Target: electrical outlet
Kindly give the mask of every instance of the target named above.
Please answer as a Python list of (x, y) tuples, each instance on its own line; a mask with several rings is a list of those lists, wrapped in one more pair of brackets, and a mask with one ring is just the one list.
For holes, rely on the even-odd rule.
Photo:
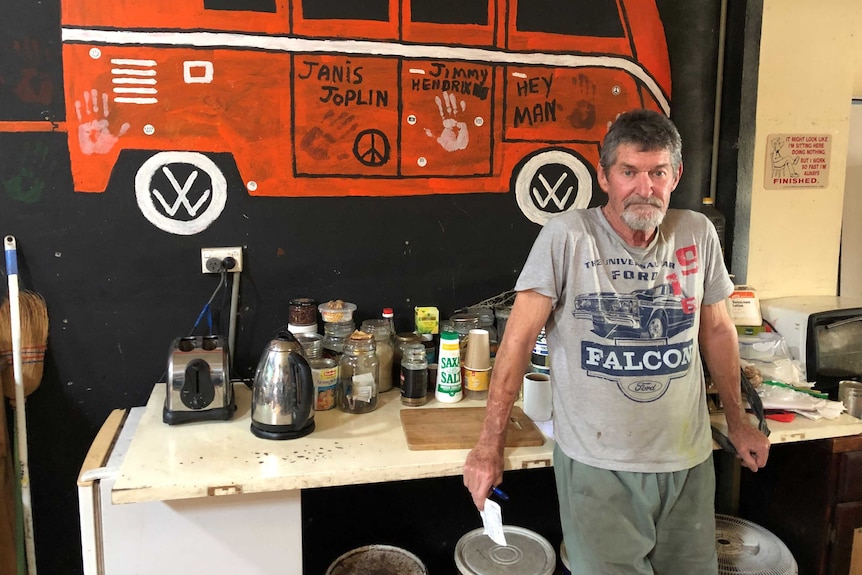
[(227, 258), (233, 258), (235, 264), (232, 268), (225, 270), (231, 272), (241, 272), (243, 267), (243, 261), (242, 246), (236, 247), (212, 248), (201, 248), (201, 270), (203, 274), (212, 273), (219, 273), (222, 269), (222, 262)]

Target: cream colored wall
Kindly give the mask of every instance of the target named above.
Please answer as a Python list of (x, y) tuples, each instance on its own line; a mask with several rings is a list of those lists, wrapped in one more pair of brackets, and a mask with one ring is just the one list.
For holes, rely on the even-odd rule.
[[(862, 38), (857, 30), (862, 20), (862, 4), (857, 0), (764, 0), (755, 129), (754, 164), (751, 173), (750, 220), (746, 282), (756, 288), (760, 297), (778, 297), (786, 295), (832, 295), (836, 294), (850, 105), (853, 95), (862, 91)], [(768, 148), (768, 135), (779, 134), (831, 134), (831, 166), (827, 188), (771, 190), (763, 188)]]
[[(862, 99), (862, 30), (854, 30), (854, 46), (853, 53), (855, 57), (855, 75), (853, 91), (853, 98)], [(862, 8), (856, 8), (856, 26), (862, 25)]]

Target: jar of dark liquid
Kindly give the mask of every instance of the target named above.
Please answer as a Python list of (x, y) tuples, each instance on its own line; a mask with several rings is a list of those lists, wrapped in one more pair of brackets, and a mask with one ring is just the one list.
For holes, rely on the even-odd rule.
[(401, 401), (403, 405), (412, 406), (424, 405), (428, 400), (428, 368), (425, 348), (421, 343), (416, 342), (403, 345), (403, 354), (401, 362), (401, 374), (400, 378), (401, 390)]
[(403, 348), (412, 343), (420, 343), (420, 339), (419, 334), (412, 332), (401, 332), (393, 335), (393, 343), (394, 353), (392, 365), (393, 377), (393, 385), (400, 385), (401, 373), (401, 362), (403, 358)]

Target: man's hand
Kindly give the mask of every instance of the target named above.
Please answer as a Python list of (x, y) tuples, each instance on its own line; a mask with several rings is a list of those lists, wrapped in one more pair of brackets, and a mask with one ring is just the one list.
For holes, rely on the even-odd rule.
[(501, 483), (503, 475), (503, 461), (502, 452), (497, 448), (479, 444), (468, 455), (464, 467), (464, 484), (470, 492), (475, 505), (479, 511), (483, 510), (485, 502), (493, 487)]
[(737, 452), (737, 457), (741, 459), (743, 465), (754, 472), (765, 466), (768, 458), (770, 444), (769, 440), (765, 435), (752, 425), (747, 424), (737, 425), (734, 429), (729, 431), (728, 437), (735, 448)]

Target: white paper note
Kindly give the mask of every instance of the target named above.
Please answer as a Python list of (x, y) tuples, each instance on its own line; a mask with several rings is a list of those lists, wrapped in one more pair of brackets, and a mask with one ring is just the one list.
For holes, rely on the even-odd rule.
[(497, 502), (487, 499), (485, 499), (484, 510), (480, 512), (484, 527), (484, 533), (488, 535), (493, 541), (499, 545), (507, 546), (507, 544), (503, 528), (501, 508)]

